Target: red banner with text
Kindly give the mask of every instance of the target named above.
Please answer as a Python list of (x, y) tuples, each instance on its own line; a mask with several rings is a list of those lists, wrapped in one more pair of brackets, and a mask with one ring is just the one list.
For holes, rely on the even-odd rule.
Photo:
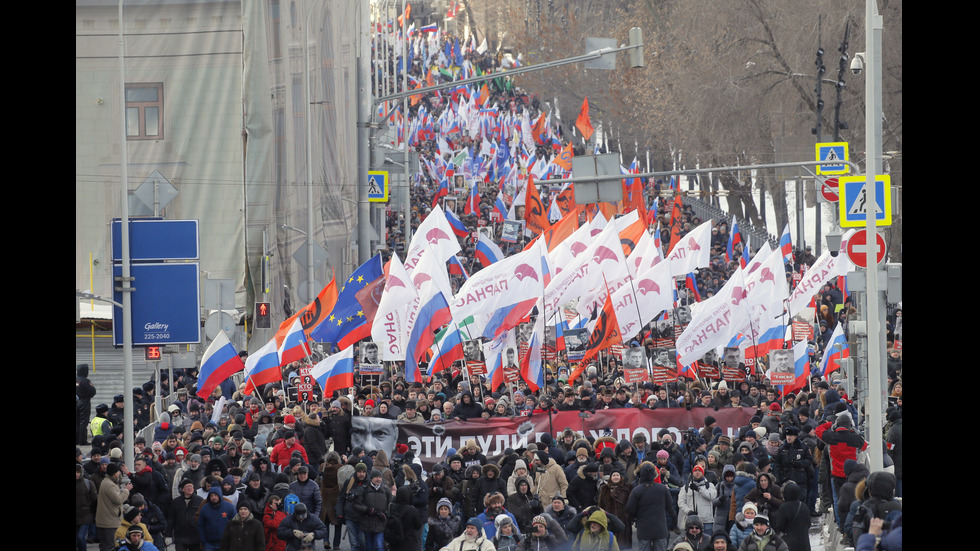
[[(717, 411), (711, 408), (684, 408), (636, 409), (630, 408), (585, 412), (585, 418), (578, 412), (561, 412), (552, 415), (540, 414), (526, 417), (502, 418), (474, 421), (456, 421), (434, 424), (398, 423), (398, 442), (406, 443), (428, 470), (435, 464), (446, 459), (449, 448), (462, 450), (469, 439), (475, 439), (482, 453), (492, 460), (497, 460), (507, 448), (525, 448), (529, 442), (537, 442), (543, 434), (551, 432), (557, 442), (565, 428), (572, 428), (577, 434), (597, 438), (610, 435), (618, 441), (624, 439), (631, 440), (637, 434), (644, 434), (649, 442), (656, 440), (659, 431), (665, 427), (673, 433), (676, 442), (681, 442), (681, 432), (691, 428), (702, 429), (705, 416), (711, 415), (726, 434), (733, 436), (739, 428), (748, 424), (757, 409), (747, 408), (723, 408)], [(524, 422), (530, 422), (530, 428), (526, 433), (522, 428)]]

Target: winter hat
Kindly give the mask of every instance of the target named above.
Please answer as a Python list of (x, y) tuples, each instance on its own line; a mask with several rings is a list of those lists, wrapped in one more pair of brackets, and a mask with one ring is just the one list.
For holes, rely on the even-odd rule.
[(669, 452), (667, 452), (667, 451), (662, 449), (658, 451), (656, 455), (657, 459), (665, 458), (669, 458), (670, 456)]
[(536, 524), (541, 524), (547, 527), (547, 521), (544, 515), (536, 515), (532, 520), (532, 526)]
[(445, 507), (449, 508), (450, 511), (452, 511), (452, 502), (447, 498), (444, 497), (438, 500), (436, 510), (437, 512), (441, 507), (445, 506)]
[(130, 506), (130, 508), (125, 511), (123, 515), (124, 519), (128, 522), (132, 523), (135, 519), (141, 512), (140, 508)]
[(744, 515), (746, 511), (751, 510), (754, 512), (758, 513), (758, 511), (757, 507), (754, 503), (750, 502), (746, 502), (742, 507), (742, 511), (743, 515)]
[(762, 524), (769, 525), (769, 520), (767, 516), (766, 515), (762, 515), (760, 514), (755, 517), (753, 521), (753, 524)]
[(692, 470), (692, 473), (696, 471), (700, 471), (702, 475), (704, 474), (704, 470), (703, 466), (699, 465), (695, 465)]
[(481, 521), (476, 517), (470, 517), (466, 522), (466, 526), (472, 526), (479, 528), (477, 529), (481, 529), (483, 525)]
[(497, 532), (500, 532), (503, 527), (509, 525), (513, 526), (513, 521), (507, 514), (501, 514), (496, 516), (494, 522)]

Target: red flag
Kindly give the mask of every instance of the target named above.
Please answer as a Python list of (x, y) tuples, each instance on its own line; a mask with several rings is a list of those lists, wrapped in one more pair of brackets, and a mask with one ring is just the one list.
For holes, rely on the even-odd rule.
[(575, 127), (581, 132), (586, 142), (590, 139), (594, 132), (593, 126), (591, 125), (589, 113), (589, 106), (587, 96), (584, 101), (579, 115), (575, 123)]

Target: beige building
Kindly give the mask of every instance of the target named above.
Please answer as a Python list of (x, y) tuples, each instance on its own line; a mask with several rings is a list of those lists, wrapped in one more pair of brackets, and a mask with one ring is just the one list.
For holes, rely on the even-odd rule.
[[(293, 311), (307, 302), (306, 270), (292, 257), (307, 239), (307, 100), (312, 104), (312, 178), (314, 190), (314, 240), (329, 253), (329, 260), (318, 267), (314, 280), (317, 292), (328, 280), (333, 267), (340, 279), (356, 268), (355, 230), (356, 222), (355, 75), (353, 6), (341, 0), (300, 1), (280, 0), (150, 0), (125, 2), (123, 19), (126, 51), (124, 96), (121, 92), (118, 53), (119, 14), (116, 1), (76, 0), (76, 289), (112, 296), (109, 220), (121, 216), (122, 119), (125, 114), (129, 193), (157, 172), (171, 182), (178, 195), (158, 213), (168, 219), (199, 219), (202, 279), (229, 279), (235, 282), (237, 311), (251, 311), (255, 300), (271, 301), (274, 320), (284, 320), (287, 291)], [(131, 215), (153, 215), (153, 209), (130, 196)], [(312, 93), (308, 99), (304, 54), (308, 49)], [(257, 334), (250, 348), (262, 346), (270, 335)], [(311, 22), (306, 42), (308, 14)]]

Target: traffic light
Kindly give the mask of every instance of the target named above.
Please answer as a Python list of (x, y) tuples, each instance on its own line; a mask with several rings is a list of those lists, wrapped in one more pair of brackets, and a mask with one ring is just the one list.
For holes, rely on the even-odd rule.
[(271, 314), (270, 303), (266, 302), (257, 302), (255, 309), (255, 328), (271, 328)]

